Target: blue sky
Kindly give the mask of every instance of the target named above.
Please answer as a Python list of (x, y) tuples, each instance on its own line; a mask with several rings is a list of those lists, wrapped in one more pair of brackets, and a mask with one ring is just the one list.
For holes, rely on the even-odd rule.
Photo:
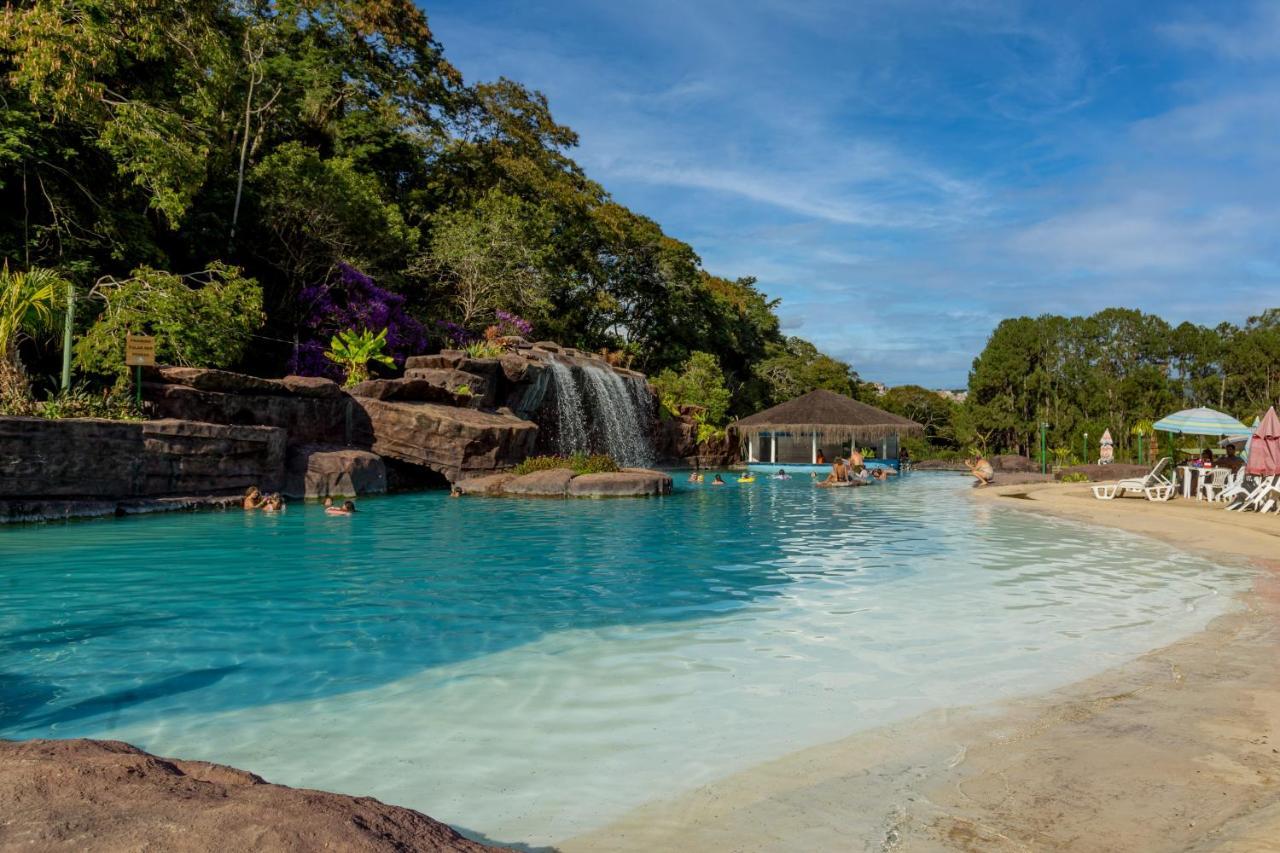
[(710, 271), (725, 276), (755, 275), (768, 295), (780, 297), (784, 327), (849, 362), (867, 379), (941, 387), (963, 387), (971, 362), (1000, 318), (1022, 314), (1088, 313), (1114, 305), (1154, 310), (1172, 321), (1235, 322), (1280, 302), (1280, 2), (1013, 2), (1009, 0), (598, 0), (437, 0), (425, 8), (449, 59), (473, 82), (505, 75), (546, 93), (557, 119), (581, 133), (576, 159), (619, 200), (693, 245)]

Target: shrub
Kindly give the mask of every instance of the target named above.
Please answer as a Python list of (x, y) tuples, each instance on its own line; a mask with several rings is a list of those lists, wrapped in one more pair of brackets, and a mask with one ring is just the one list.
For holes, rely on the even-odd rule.
[(596, 473), (612, 473), (620, 470), (616, 460), (605, 454), (584, 454), (580, 453), (568, 456), (548, 455), (529, 457), (516, 466), (513, 473), (520, 475), (541, 471), (563, 468), (572, 469), (576, 475)]
[(135, 269), (130, 280), (103, 280), (92, 292), (106, 301), (102, 314), (75, 346), (76, 363), (87, 373), (125, 379), (124, 343), (127, 332), (156, 334), (158, 363), (215, 368), (233, 367), (243, 357), (252, 336), (263, 323), (262, 292), (256, 281), (242, 276), (239, 269), (216, 262), (202, 273), (183, 276), (146, 267)]
[(465, 396), (469, 397), (475, 395), (469, 384), (463, 384), (454, 389), (454, 393), (461, 396)]
[(1082, 472), (1071, 472), (1061, 476), (1061, 482), (1066, 483), (1073, 483), (1090, 482), (1090, 477), (1086, 474)]

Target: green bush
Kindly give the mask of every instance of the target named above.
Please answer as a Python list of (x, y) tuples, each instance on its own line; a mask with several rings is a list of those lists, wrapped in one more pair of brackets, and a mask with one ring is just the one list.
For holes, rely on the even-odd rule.
[(158, 363), (223, 369), (236, 365), (247, 350), (252, 334), (260, 328), (264, 320), (262, 292), (256, 281), (242, 276), (238, 268), (214, 262), (206, 272), (192, 276), (182, 276), (146, 267), (137, 268), (128, 280), (99, 285), (95, 290), (106, 302), (104, 311), (74, 347), (77, 366), (88, 374), (124, 379), (128, 372), (123, 358), (126, 333), (156, 334)]
[(1072, 472), (1063, 475), (1061, 478), (1061, 482), (1066, 483), (1071, 483), (1090, 482), (1090, 478), (1087, 474), (1080, 472)]
[(530, 457), (521, 462), (514, 470), (514, 474), (521, 475), (542, 471), (563, 468), (572, 469), (576, 475), (596, 473), (612, 473), (620, 470), (616, 460), (605, 454), (595, 454), (591, 455), (578, 453), (569, 456), (549, 455)]
[(717, 426), (724, 425), (732, 395), (727, 387), (724, 374), (715, 356), (704, 352), (694, 352), (683, 366), (679, 374), (667, 368), (652, 379), (652, 383), (664, 407), (674, 413), (682, 406), (700, 406), (704, 411), (698, 422)]
[(506, 348), (498, 344), (487, 341), (478, 341), (469, 344), (465, 347), (465, 351), (468, 357), (476, 359), (495, 358), (500, 357), (506, 353)]

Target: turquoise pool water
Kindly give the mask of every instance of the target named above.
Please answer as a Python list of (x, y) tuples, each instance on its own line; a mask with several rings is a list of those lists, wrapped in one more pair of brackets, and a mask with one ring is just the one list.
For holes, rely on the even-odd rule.
[(1247, 571), (1180, 554), (1147, 539), (1040, 518), (969, 499), (964, 477), (913, 473), (893, 482), (855, 490), (820, 490), (804, 479), (715, 487), (678, 482), (676, 495), (645, 501), (537, 501), (458, 499), (431, 493), (363, 500), (357, 517), (326, 517), (319, 507), (296, 505), (280, 516), (228, 512), (0, 529), (0, 737), (114, 737), (162, 754), (229, 762), (279, 782), (371, 795), (418, 809), (493, 840), (545, 844), (603, 824), (636, 805), (785, 753), (937, 707), (986, 701), (1065, 684), (1200, 628), (1249, 582)]

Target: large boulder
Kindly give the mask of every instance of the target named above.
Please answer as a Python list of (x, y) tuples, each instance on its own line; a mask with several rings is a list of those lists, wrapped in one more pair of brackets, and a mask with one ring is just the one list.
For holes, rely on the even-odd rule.
[(284, 490), (287, 496), (301, 498), (348, 497), (373, 494), (384, 494), (388, 489), (387, 470), (381, 457), (371, 451), (350, 448), (310, 445), (289, 447)]
[(118, 499), (200, 494), (239, 490), (255, 485), (265, 490), (279, 489), (283, 480), (286, 434), (282, 429), (259, 426), (240, 426), (169, 419), (152, 421), (115, 421), (95, 419), (48, 420), (40, 418), (1, 417), (0, 422), (0, 498), (39, 498)]
[(354, 443), (386, 457), (428, 468), (442, 475), (452, 483), (470, 477), (511, 468), (530, 454), (537, 432), (537, 425), (513, 416), (427, 403), (393, 402), (362, 397), (353, 429)]
[(662, 472), (644, 469), (626, 469), (620, 472), (586, 474), (575, 477), (569, 484), (568, 495), (572, 497), (635, 497), (668, 495), (672, 489), (672, 478)]
[(191, 367), (161, 366), (154, 369), (154, 373), (165, 383), (182, 385), (204, 391), (244, 394), (283, 394), (289, 392), (280, 380), (267, 379), (249, 375), (214, 369)]
[(494, 382), (492, 376), (455, 368), (418, 368), (406, 371), (404, 379), (435, 386), (454, 395), (462, 388), (469, 392), (468, 399), (483, 407), (492, 407), (496, 402)]
[(510, 473), (500, 473), (475, 477), (456, 483), (454, 487), (458, 493), (465, 495), (496, 496), (503, 494), (503, 487), (517, 475)]
[(404, 379), (373, 379), (362, 382), (351, 388), (350, 392), (353, 396), (392, 401), (431, 402), (457, 406), (469, 405), (471, 398), (467, 395), (459, 395), (445, 386), (425, 379), (413, 378)]
[(497, 849), (465, 838), (451, 828), (420, 813), (373, 799), (270, 784), (254, 774), (219, 764), (157, 757), (120, 741), (64, 740), (0, 741), (0, 846), (7, 850), (72, 851), (94, 853), (157, 850), (191, 853), (259, 850), (292, 853), (321, 850), (480, 853)]
[(279, 380), (280, 384), (288, 393), (301, 397), (311, 397), (333, 399), (345, 397), (344, 389), (331, 379), (307, 376), (288, 375)]
[(565, 468), (557, 468), (534, 472), (512, 478), (502, 485), (501, 492), (506, 495), (533, 497), (547, 497), (562, 498), (566, 496), (571, 483), (575, 476), (572, 470)]

